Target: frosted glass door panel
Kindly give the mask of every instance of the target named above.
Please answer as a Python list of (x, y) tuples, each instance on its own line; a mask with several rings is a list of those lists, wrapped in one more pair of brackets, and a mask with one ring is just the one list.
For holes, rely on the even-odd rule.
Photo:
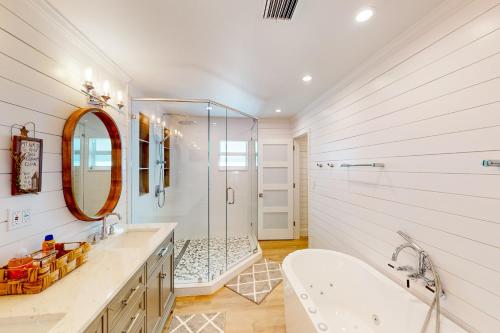
[(265, 240), (274, 239), (293, 239), (293, 145), (292, 140), (270, 140), (262, 142), (259, 146), (259, 151), (262, 152), (259, 162), (259, 214), (258, 233), (259, 239)]
[(263, 193), (263, 203), (264, 207), (287, 207), (288, 205), (288, 191), (286, 190), (265, 190)]
[(288, 168), (263, 167), (263, 184), (287, 184), (288, 182)]
[(263, 161), (266, 162), (284, 162), (288, 161), (288, 149), (287, 145), (279, 144), (267, 144), (263, 146)]
[(270, 229), (288, 229), (288, 213), (284, 212), (280, 212), (282, 213), (264, 213), (264, 227)]

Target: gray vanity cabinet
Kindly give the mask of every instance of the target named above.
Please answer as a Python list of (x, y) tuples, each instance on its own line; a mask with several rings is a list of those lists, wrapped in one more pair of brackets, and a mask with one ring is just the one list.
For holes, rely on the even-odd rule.
[(117, 294), (102, 313), (86, 329), (83, 333), (161, 333), (164, 326), (173, 308), (175, 300), (173, 281), (173, 266), (174, 262), (173, 245), (174, 238), (172, 232), (148, 259), (146, 263), (142, 266)]
[(162, 312), (161, 311), (160, 297), (161, 293), (161, 265), (158, 265), (156, 269), (152, 272), (148, 279), (147, 286), (146, 296), (147, 304), (147, 332), (153, 332), (160, 321)]
[(106, 333), (107, 331), (107, 314), (105, 310), (101, 315), (98, 316), (94, 321), (85, 331), (85, 333)]
[(173, 245), (173, 235), (165, 241), (149, 259), (147, 263), (147, 289), (146, 293), (147, 305), (147, 332), (150, 333), (160, 332), (168, 317), (173, 307), (174, 300), (173, 277), (173, 266), (174, 262)]
[(161, 286), (161, 296), (162, 312), (164, 313), (171, 310), (173, 301), (173, 291), (174, 293), (173, 284), (173, 272), (174, 266), (173, 245), (170, 252), (162, 263)]

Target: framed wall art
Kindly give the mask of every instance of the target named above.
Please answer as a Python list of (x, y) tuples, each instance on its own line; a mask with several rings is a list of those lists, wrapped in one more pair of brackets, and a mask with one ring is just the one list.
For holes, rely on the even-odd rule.
[[(24, 126), (13, 125), (11, 130), (12, 146), (11, 152), (12, 160), (12, 172), (11, 195), (18, 195), (42, 192), (42, 170), (43, 148), (43, 140), (28, 136), (29, 131), (24, 127), (28, 124), (22, 125)], [(12, 135), (13, 129), (19, 129), (20, 135)], [(35, 135), (34, 124), (33, 125), (33, 135)]]

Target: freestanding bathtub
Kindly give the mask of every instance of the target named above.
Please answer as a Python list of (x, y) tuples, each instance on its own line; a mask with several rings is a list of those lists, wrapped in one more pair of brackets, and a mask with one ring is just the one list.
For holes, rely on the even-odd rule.
[[(285, 278), (285, 310), (287, 333), (301, 333), (320, 332), (343, 333), (420, 333), (425, 316), (429, 307), (397, 284), (361, 260), (342, 253), (328, 250), (307, 249), (294, 252), (286, 257), (283, 264), (283, 271)], [(465, 333), (466, 331), (441, 315), (441, 333)], [(427, 329), (427, 333), (435, 332), (434, 315)]]

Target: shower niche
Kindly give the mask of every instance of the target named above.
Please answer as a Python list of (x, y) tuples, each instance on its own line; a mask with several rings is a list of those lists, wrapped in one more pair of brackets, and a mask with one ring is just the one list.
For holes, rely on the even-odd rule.
[[(175, 233), (175, 284), (179, 294), (195, 294), (208, 293), (211, 286), (219, 284), (230, 277), (232, 272), (258, 259), (261, 253), (257, 241), (257, 132), (258, 120), (221, 104), (209, 101), (137, 100), (132, 101), (132, 111), (136, 114), (143, 114), (149, 118), (149, 148), (148, 179), (151, 192), (141, 195), (139, 191), (132, 191), (132, 223), (178, 223)], [(140, 147), (131, 147), (132, 165), (140, 164)], [(131, 140), (140, 135), (139, 124), (131, 125)], [(135, 185), (140, 183), (141, 169), (133, 171), (133, 177), (139, 178)], [(160, 186), (163, 191), (152, 190)]]

